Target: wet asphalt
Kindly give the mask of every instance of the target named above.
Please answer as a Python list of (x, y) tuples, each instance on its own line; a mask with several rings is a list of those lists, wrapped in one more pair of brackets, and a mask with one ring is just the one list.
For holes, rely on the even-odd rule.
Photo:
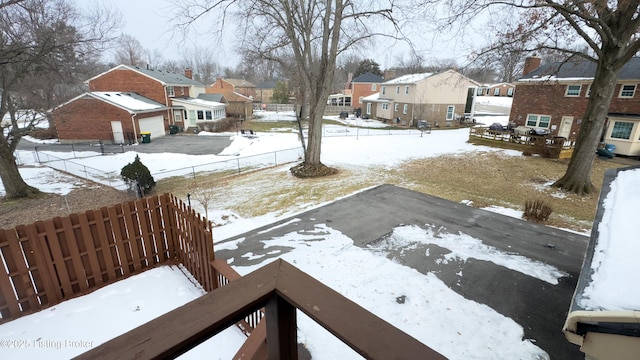
[[(382, 185), (278, 222), (220, 242), (241, 240), (235, 250), (220, 250), (215, 252), (218, 258), (233, 259), (231, 265), (254, 265), (289, 249), (264, 248), (262, 241), (297, 232), (302, 234), (314, 230), (316, 225), (324, 224), (343, 233), (364, 249), (383, 240), (399, 225), (414, 225), (454, 234), (461, 232), (508, 253), (515, 253), (556, 267), (569, 274), (555, 285), (487, 261), (472, 259), (465, 261), (438, 261), (450, 250), (434, 245), (424, 245), (413, 248), (392, 250), (388, 256), (423, 273), (433, 273), (453, 290), (466, 298), (488, 306), (519, 323), (524, 328), (524, 338), (535, 339), (535, 344), (547, 352), (552, 359), (583, 359), (584, 355), (577, 346), (569, 343), (564, 337), (562, 329), (577, 281), (588, 242), (588, 237), (528, 222), (518, 219), (452, 202), (391, 185)], [(251, 252), (253, 261), (241, 256)], [(317, 231), (315, 237), (323, 237)]]

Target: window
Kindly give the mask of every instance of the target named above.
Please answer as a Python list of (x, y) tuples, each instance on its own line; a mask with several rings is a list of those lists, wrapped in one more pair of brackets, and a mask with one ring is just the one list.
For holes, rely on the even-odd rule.
[(546, 115), (529, 114), (527, 118), (526, 126), (535, 127), (545, 128), (549, 128), (551, 117), (552, 116)]
[(408, 110), (408, 104), (404, 104), (403, 109), (403, 114), (407, 114)]
[(581, 85), (568, 85), (566, 89), (566, 91), (565, 96), (572, 97), (576, 97), (580, 95), (581, 87)]
[(184, 113), (180, 110), (175, 110), (174, 113), (175, 122), (182, 122), (182, 113)]
[(396, 86), (396, 94), (399, 94), (400, 92), (400, 86)]
[(386, 87), (384, 85), (383, 87), (382, 85), (381, 90), (382, 95), (385, 95), (386, 91)]
[(383, 103), (382, 105), (382, 109), (384, 110), (388, 110), (388, 103)]
[(372, 104), (371, 103), (367, 103), (366, 110), (366, 114), (369, 114), (370, 116), (371, 112), (371, 108)]
[(477, 90), (476, 94), (479, 96), (483, 95), (483, 89), (481, 88), (477, 88)]
[(184, 110), (184, 119), (188, 119), (187, 110)]
[(206, 110), (208, 111), (205, 111), (205, 118), (208, 120), (212, 120), (212, 112), (210, 110)]
[(591, 83), (588, 87), (586, 94), (586, 97), (590, 97), (591, 93)]
[(399, 104), (395, 103), (397, 104), (394, 104), (394, 111), (397, 112), (399, 107)]
[(494, 96), (500, 96), (500, 88), (495, 88), (494, 91)]
[(405, 86), (405, 95), (408, 95), (409, 93), (409, 86)]
[(613, 128), (611, 134), (611, 138), (624, 139), (630, 139), (630, 138), (634, 123), (632, 122), (628, 122), (616, 121), (613, 126)]
[(199, 120), (203, 120), (204, 118), (204, 114), (202, 110), (198, 110), (197, 113), (197, 119)]
[(363, 102), (363, 96), (360, 96), (358, 99), (358, 104), (362, 104)]
[(174, 87), (172, 86), (168, 86), (167, 89), (167, 93), (169, 97), (174, 97), (175, 95), (174, 91)]
[(507, 96), (512, 97), (513, 97), (514, 92), (514, 88), (508, 88), (507, 92)]
[(447, 107), (446, 120), (453, 120), (454, 116), (454, 112), (455, 108), (454, 106), (449, 106)]
[(624, 98), (630, 98), (634, 97), (634, 96), (636, 85), (622, 85), (621, 88), (620, 92), (619, 97)]
[(371, 89), (372, 91), (376, 91), (377, 89), (377, 84), (372, 84)]

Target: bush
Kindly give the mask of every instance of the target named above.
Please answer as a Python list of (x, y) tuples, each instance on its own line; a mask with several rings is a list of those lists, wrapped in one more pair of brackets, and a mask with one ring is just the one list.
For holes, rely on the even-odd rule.
[(137, 196), (142, 197), (150, 193), (150, 192), (156, 184), (148, 168), (143, 164), (141, 162), (137, 154), (134, 162), (130, 163), (122, 168), (121, 172), (121, 176), (131, 190), (136, 192)]
[(543, 200), (527, 200), (525, 203), (525, 207), (523, 215), (523, 219), (535, 222), (539, 222), (541, 223), (546, 222), (553, 211), (551, 207), (545, 204)]
[(223, 132), (231, 130), (235, 131), (236, 124), (235, 119), (231, 118), (225, 118), (218, 120), (209, 120), (197, 121), (198, 131), (215, 132)]

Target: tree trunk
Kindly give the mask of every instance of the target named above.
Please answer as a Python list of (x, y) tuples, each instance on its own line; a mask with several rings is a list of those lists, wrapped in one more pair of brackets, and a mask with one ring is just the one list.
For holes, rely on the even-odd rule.
[(12, 150), (11, 152), (7, 146), (0, 146), (0, 178), (4, 186), (6, 195), (5, 198), (11, 199), (29, 197), (40, 194), (39, 190), (26, 184), (20, 175)]
[(553, 186), (581, 195), (590, 193), (595, 189), (590, 179), (597, 148), (602, 135), (610, 103), (613, 96), (618, 78), (618, 70), (613, 65), (614, 59), (603, 55), (599, 60), (594, 80), (591, 86), (590, 100), (580, 127), (574, 151), (566, 172), (563, 177), (556, 181)]

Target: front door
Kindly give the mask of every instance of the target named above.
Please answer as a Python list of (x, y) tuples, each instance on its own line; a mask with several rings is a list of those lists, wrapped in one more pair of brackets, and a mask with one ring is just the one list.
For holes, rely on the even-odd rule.
[(573, 117), (569, 116), (563, 116), (561, 120), (560, 126), (558, 131), (558, 135), (559, 137), (563, 137), (568, 139), (570, 135), (573, 122)]
[(114, 143), (119, 144), (125, 143), (124, 142), (124, 136), (122, 127), (122, 123), (119, 121), (111, 121), (111, 125), (112, 129)]

